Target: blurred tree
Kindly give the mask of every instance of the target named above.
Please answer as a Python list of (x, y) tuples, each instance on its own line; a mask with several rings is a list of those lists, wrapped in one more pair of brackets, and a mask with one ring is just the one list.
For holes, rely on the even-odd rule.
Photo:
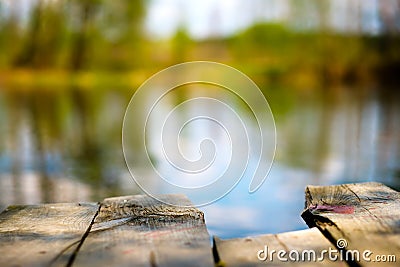
[(0, 64), (4, 67), (8, 67), (10, 63), (11, 59), (17, 52), (16, 48), (17, 48), (21, 41), (20, 27), (18, 19), (18, 9), (14, 2), (10, 2), (11, 6), (8, 12), (5, 10), (3, 2), (0, 1), (0, 51), (3, 51), (3, 53), (0, 53)]
[(14, 61), (14, 65), (18, 67), (23, 66), (32, 66), (33, 64), (34, 58), (37, 53), (38, 48), (39, 44), (38, 41), (42, 12), (42, 5), (43, 7), (42, 1), (38, 1), (31, 11), (30, 19), (28, 28), (25, 39), (22, 45), (21, 51), (17, 55)]
[(21, 67), (30, 67), (39, 68), (52, 67), (55, 65), (60, 48), (63, 42), (63, 36), (65, 36), (65, 25), (64, 14), (62, 9), (61, 2), (55, 1), (37, 1), (32, 10), (28, 27), (21, 47), (14, 60), (14, 66)]
[(329, 22), (330, 6), (330, 2), (326, 0), (314, 0), (313, 3), (315, 7), (317, 16), (317, 24), (319, 28), (322, 32), (325, 32), (329, 30)]
[(67, 28), (63, 1), (47, 1), (43, 9), (42, 22), (40, 34), (40, 46), (38, 50), (38, 57), (40, 58), (35, 58), (35, 63), (37, 66), (50, 67), (54, 67), (57, 62), (58, 57), (64, 44), (67, 37)]
[[(400, 28), (400, 0), (380, 1), (373, 4), (360, 0), (337, 1), (329, 0), (277, 0), (265, 2), (260, 0), (249, 3), (245, 1), (239, 7), (240, 15), (250, 16), (254, 24), (228, 37), (221, 37), (219, 28), (215, 26), (221, 24), (224, 13), (215, 5), (208, 18), (210, 23), (208, 39), (197, 41), (190, 38), (186, 29), (189, 18), (184, 19), (174, 34), (167, 40), (155, 41), (147, 35), (143, 26), (147, 8), (149, 2), (144, 0), (115, 0), (111, 1), (95, 0), (19, 0), (17, 1), (0, 1), (0, 67), (6, 69), (13, 66), (32, 69), (57, 67), (77, 71), (85, 69), (115, 71), (138, 69), (148, 70), (161, 63), (167, 65), (196, 58), (224, 61), (228, 59), (231, 63), (244, 65), (262, 75), (267, 73), (273, 81), (284, 72), (298, 69), (300, 63), (304, 72), (310, 72), (309, 76), (328, 77), (342, 77), (347, 70), (360, 68), (371, 69), (387, 65), (392, 69), (394, 64), (400, 65), (399, 39), (397, 34)], [(368, 14), (375, 21), (373, 26), (366, 26), (365, 19)], [(377, 36), (369, 36), (365, 29), (378, 28)], [(362, 55), (368, 65), (361, 66), (359, 59)], [(20, 8), (27, 3), (28, 15)], [(184, 2), (174, 2), (175, 6)], [(309, 79), (304, 74), (301, 79)], [(264, 21), (267, 17), (273, 21)]]
[(70, 9), (72, 18), (72, 26), (73, 28), (71, 53), (70, 66), (73, 71), (77, 71), (83, 68), (87, 63), (88, 58), (87, 54), (89, 50), (90, 42), (91, 41), (90, 37), (93, 33), (94, 25), (92, 25), (95, 13), (100, 4), (102, 0), (69, 0)]
[[(116, 0), (112, 1), (104, 1), (99, 4), (96, 9), (96, 13), (93, 17), (93, 23), (90, 38), (86, 43), (91, 47), (87, 66), (92, 66), (95, 68), (101, 68), (111, 70), (122, 70), (140, 66), (144, 62), (146, 43), (143, 28), (143, 21), (145, 13), (145, 2), (142, 0), (133, 1), (125, 0)], [(108, 50), (108, 54), (103, 52)]]
[(400, 0), (393, 0), (391, 1), (379, 1), (379, 13), (381, 24), (382, 34), (378, 40), (378, 49), (382, 60), (379, 62), (377, 70), (379, 79), (383, 82), (390, 83), (398, 83), (400, 79), (398, 74), (400, 71), (400, 40), (399, 36), (400, 30)]
[(171, 40), (172, 46), (172, 56), (174, 63), (180, 63), (184, 61), (185, 61), (188, 56), (188, 53), (192, 44), (192, 41), (188, 32), (184, 25), (181, 25), (177, 30)]

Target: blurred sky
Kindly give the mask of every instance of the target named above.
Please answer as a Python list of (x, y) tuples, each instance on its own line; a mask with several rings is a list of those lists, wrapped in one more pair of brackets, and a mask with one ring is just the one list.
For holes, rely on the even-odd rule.
[[(148, 2), (147, 15), (145, 24), (150, 36), (156, 38), (161, 38), (170, 36), (175, 32), (179, 25), (184, 25), (193, 37), (199, 39), (211, 36), (225, 36), (247, 27), (253, 23), (259, 21), (283, 21), (292, 20), (290, 9), (293, 8), (293, 1), (289, 0), (209, 0), (193, 0), (189, 1), (181, 0), (152, 0)], [(376, 34), (381, 30), (381, 26), (379, 22), (379, 0), (331, 0), (332, 7), (328, 15), (328, 20), (331, 28), (341, 32), (350, 32), (360, 30), (365, 33)], [(3, 12), (8, 13), (10, 9), (10, 3), (13, 2), (14, 6), (21, 15), (22, 18), (27, 18), (29, 13), (30, 8), (37, 0), (0, 0), (3, 5)], [(306, 20), (301, 23), (297, 23), (296, 27), (311, 28), (315, 27), (317, 12), (314, 16), (308, 16)], [(396, 0), (384, 0), (393, 3), (394, 5)], [(310, 6), (306, 7), (312, 9), (312, 2), (309, 1)], [(57, 0), (45, 0), (48, 1), (59, 1)]]
[[(257, 21), (287, 21), (290, 14), (291, 0), (251, 0), (247, 1), (239, 0), (193, 0), (189, 1), (181, 0), (154, 0), (150, 2), (146, 24), (147, 28), (152, 35), (159, 37), (165, 37), (174, 33), (176, 29), (179, 25), (184, 25), (194, 38), (202, 38), (214, 35), (220, 36), (228, 35), (236, 31), (247, 27)], [(378, 33), (380, 29), (379, 21), (378, 0), (335, 0), (330, 2), (332, 3), (332, 8), (328, 14), (330, 26), (339, 31), (351, 31), (358, 30), (354, 27), (360, 27), (363, 32), (374, 34)], [(301, 26), (307, 28), (312, 28), (316, 18), (309, 17), (309, 20)], [(354, 20), (360, 17), (360, 25)], [(355, 10), (359, 10), (359, 14), (354, 14)]]

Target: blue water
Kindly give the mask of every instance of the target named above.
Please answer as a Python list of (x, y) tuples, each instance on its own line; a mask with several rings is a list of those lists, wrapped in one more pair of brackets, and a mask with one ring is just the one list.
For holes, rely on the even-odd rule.
[[(304, 190), (307, 184), (333, 184), (368, 181), (379, 181), (395, 188), (400, 189), (400, 97), (397, 89), (341, 87), (327, 89), (303, 88), (266, 88), (262, 90), (269, 102), (275, 118), (277, 134), (277, 148), (274, 162), (269, 175), (259, 190), (252, 194), (247, 193), (251, 177), (245, 176), (229, 194), (212, 204), (199, 208), (204, 212), (209, 233), (223, 238), (239, 237), (267, 233), (274, 233), (308, 228), (299, 216), (304, 207)], [(124, 162), (121, 145), (121, 131), (124, 112), (132, 93), (130, 89), (116, 89), (74, 88), (61, 90), (28, 88), (20, 89), (0, 88), (0, 208), (13, 204), (47, 202), (99, 201), (106, 197), (141, 193), (140, 189), (133, 181)], [(185, 133), (188, 140), (203, 130), (200, 123), (194, 131)], [(156, 183), (154, 175), (149, 172), (149, 183)], [(137, 155), (139, 161), (144, 159), (143, 155)]]

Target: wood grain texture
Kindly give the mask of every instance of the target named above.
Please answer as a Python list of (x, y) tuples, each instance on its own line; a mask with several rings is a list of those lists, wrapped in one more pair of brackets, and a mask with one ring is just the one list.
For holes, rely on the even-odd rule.
[[(333, 244), (337, 243), (339, 239), (344, 239), (348, 242), (344, 251), (358, 250), (361, 254), (366, 250), (370, 250), (373, 254), (369, 257), (371, 261), (364, 261), (360, 255), (361, 261), (352, 261), (350, 256), (349, 264), (356, 266), (398, 266), (400, 259), (400, 193), (393, 190), (379, 183), (363, 183), (361, 184), (351, 184), (332, 186), (308, 186), (306, 190), (306, 209), (302, 215), (307, 224), (311, 227), (316, 226)], [(397, 262), (376, 262), (376, 255), (395, 255)]]
[[(195, 208), (174, 206), (170, 206), (145, 195), (138, 195), (105, 199), (101, 204), (100, 212), (96, 219), (88, 236), (85, 240), (74, 262), (74, 266), (213, 266), (213, 262), (209, 237), (204, 222), (204, 216), (202, 212)], [(185, 196), (177, 195), (164, 195), (161, 200), (186, 206), (191, 206), (190, 202)]]
[[(336, 266), (347, 266), (346, 262), (332, 261), (328, 259), (318, 260), (323, 250), (328, 250), (330, 246), (334, 250), (334, 246), (322, 235), (318, 229), (313, 228), (305, 230), (276, 234), (269, 234), (252, 237), (223, 240), (214, 237), (214, 254), (217, 253), (216, 259), (220, 259), (216, 266), (231, 266), (235, 267), (256, 266)], [(277, 253), (273, 253), (272, 259), (270, 256), (272, 250), (278, 251), (282, 250), (288, 253), (281, 258), (288, 260), (284, 262), (277, 257)], [(261, 260), (258, 259), (258, 254), (260, 250), (267, 251), (267, 259), (265, 253), (260, 253)], [(299, 252), (299, 257), (294, 253), (289, 257), (290, 251), (295, 251)], [(313, 253), (307, 254), (312, 249), (315, 253), (315, 258)], [(305, 260), (296, 260), (296, 257), (303, 258)]]
[(46, 204), (23, 206), (10, 206), (0, 214), (0, 266), (66, 266), (71, 256), (85, 233), (88, 229), (98, 210), (99, 206), (95, 203), (82, 203), (68, 204), (60, 203), (58, 204)]

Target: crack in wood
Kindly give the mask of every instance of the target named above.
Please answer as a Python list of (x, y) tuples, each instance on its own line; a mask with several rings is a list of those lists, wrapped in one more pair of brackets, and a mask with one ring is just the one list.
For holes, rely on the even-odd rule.
[(150, 266), (153, 267), (157, 267), (156, 259), (154, 251), (151, 251), (150, 254), (149, 258)]
[(215, 265), (216, 266), (224, 266), (224, 264), (222, 262), (217, 249), (216, 239), (215, 235), (213, 238), (212, 253)]
[(84, 242), (86, 238), (89, 234), (92, 227), (95, 221), (95, 220), (99, 213), (102, 205), (99, 202), (98, 208), (94, 216), (93, 217), (89, 226), (85, 232), (82, 237), (79, 241), (79, 243), (69, 259), (67, 263), (66, 267), (71, 267), (73, 264), (75, 259), (78, 254), (80, 249)]
[(346, 189), (350, 191), (352, 193), (353, 193), (360, 203), (361, 203), (361, 199), (360, 198), (348, 185), (344, 185)]
[[(210, 247), (209, 238), (204, 221), (204, 213), (194, 208), (169, 206), (143, 195), (108, 198), (99, 203), (76, 203), (46, 204), (10, 207), (0, 215), (1, 251), (0, 266), (10, 266), (10, 262), (16, 265), (49, 266), (108, 266), (112, 265), (127, 266), (137, 265), (154, 266), (213, 266), (259, 266), (259, 251), (275, 250), (300, 251), (313, 249), (319, 253), (333, 246), (340, 250), (341, 255), (350, 253), (351, 258), (343, 258), (336, 262), (330, 262), (326, 259), (317, 263), (306, 262), (303, 266), (340, 266), (347, 265), (352, 267), (367, 266), (375, 267), (374, 262), (358, 261), (352, 253), (355, 249), (361, 253), (368, 250), (377, 255), (394, 255), (398, 260), (400, 243), (400, 193), (378, 183), (365, 183), (333, 186), (310, 186), (306, 188), (305, 210), (300, 215), (311, 229), (300, 231), (226, 240), (213, 237), (213, 246)], [(187, 198), (177, 195), (166, 195), (161, 197), (175, 202), (190, 204)], [(342, 237), (346, 242), (344, 247), (337, 243)], [(388, 262), (388, 266), (395, 266), (393, 262)], [(273, 261), (279, 266), (279, 261)]]
[[(393, 255), (397, 258), (400, 245), (399, 239), (400, 219), (400, 205), (399, 201), (400, 197), (399, 193), (379, 183), (363, 183), (359, 184), (351, 184), (332, 186), (308, 186), (306, 189), (306, 207), (301, 216), (309, 227), (317, 227), (326, 238), (346, 255), (355, 251), (362, 253), (366, 251), (370, 251), (375, 255)], [(360, 261), (348, 257), (344, 259), (349, 266), (376, 266), (374, 260), (370, 261)], [(344, 203), (346, 207), (352, 207), (355, 212), (338, 212), (337, 203)], [(346, 241), (346, 246), (342, 248), (336, 243), (344, 237)], [(383, 266), (394, 266), (392, 262), (388, 262)], [(322, 202), (323, 206), (318, 208)]]
[[(146, 195), (108, 198), (102, 201), (99, 213), (95, 219), (88, 236), (84, 241), (72, 266), (112, 266), (116, 265), (121, 266), (213, 266), (213, 259), (208, 234), (204, 222), (204, 214), (197, 209), (168, 206)], [(168, 202), (181, 203), (187, 205), (191, 202), (183, 195), (164, 195), (160, 197)]]
[(274, 234), (274, 236), (278, 242), (287, 252), (290, 251), (290, 250), (285, 243), (280, 240), (282, 239), (280, 239), (278, 234)]
[(100, 222), (93, 225), (90, 231), (91, 234), (97, 232), (111, 229), (115, 227), (123, 225), (133, 220), (134, 218), (132, 217), (128, 217), (130, 218), (124, 218), (108, 221)]
[[(326, 239), (330, 241), (334, 246), (340, 250), (337, 246), (337, 241), (333, 234), (332, 235), (332, 230), (328, 230), (328, 226), (332, 226), (341, 234), (342, 238), (347, 238), (344, 232), (332, 221), (322, 216), (313, 214), (309, 209), (306, 209), (301, 215), (301, 216), (310, 228), (317, 227)], [(348, 261), (346, 260), (345, 262), (348, 266), (353, 267), (360, 267), (361, 265), (355, 261)], [(342, 250), (346, 253), (346, 249), (340, 249)]]
[(80, 240), (78, 240), (74, 242), (69, 245), (63, 249), (49, 262), (49, 266), (52, 266), (62, 255), (72, 247), (79, 243), (80, 242), (82, 241)]

